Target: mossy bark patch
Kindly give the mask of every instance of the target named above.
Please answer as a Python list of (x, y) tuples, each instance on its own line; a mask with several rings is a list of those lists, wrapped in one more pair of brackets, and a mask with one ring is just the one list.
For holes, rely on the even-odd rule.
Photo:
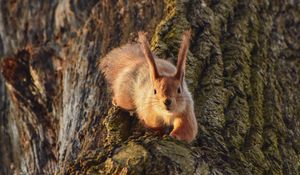
[[(300, 95), (299, 28), (300, 14), (298, 1), (282, 0), (246, 0), (242, 1), (232, 0), (203, 0), (99, 1), (37, 1), (33, 3), (26, 1), (1, 1), (0, 19), (0, 55), (6, 58), (0, 65), (7, 87), (8, 99), (4, 86), (0, 86), (1, 107), (6, 108), (10, 101), (9, 109), (0, 112), (1, 119), (0, 142), (0, 153), (10, 152), (0, 157), (0, 174), (45, 174), (49, 173), (66, 174), (282, 174), (297, 175), (300, 171)], [(160, 57), (175, 63), (183, 31), (191, 28), (192, 38), (188, 54), (186, 76), (189, 88), (193, 95), (195, 110), (199, 128), (197, 139), (191, 144), (184, 143), (166, 136), (158, 136), (153, 132), (145, 130), (136, 117), (116, 107), (112, 107), (110, 94), (107, 90), (107, 84), (97, 65), (98, 61), (112, 49), (126, 43), (134, 41), (139, 30), (147, 31), (152, 38), (151, 45), (154, 52)]]

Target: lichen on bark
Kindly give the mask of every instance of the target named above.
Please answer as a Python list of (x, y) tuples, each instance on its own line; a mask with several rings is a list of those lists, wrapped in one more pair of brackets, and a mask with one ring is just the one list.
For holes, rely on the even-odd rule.
[[(4, 59), (1, 63), (1, 71), (5, 79), (7, 92), (1, 83), (1, 106), (8, 109), (4, 112), (0, 111), (0, 140), (1, 146), (0, 153), (9, 152), (0, 157), (0, 174), (24, 173), (29, 174), (175, 174), (300, 174), (300, 107), (299, 103), (300, 93), (299, 31), (300, 5), (297, 1), (280, 0), (270, 1), (205, 0), (97, 1), (31, 1), (8, 1), (0, 0), (0, 57)], [(134, 41), (139, 30), (147, 30), (153, 51), (160, 57), (175, 63), (182, 33), (190, 28), (192, 32), (191, 45), (188, 54), (186, 78), (195, 103), (195, 111), (199, 127), (199, 133), (196, 140), (191, 144), (184, 143), (171, 138), (167, 135), (159, 136), (143, 127), (136, 117), (121, 109), (112, 106), (109, 91), (106, 83), (97, 66), (98, 60), (115, 47)]]

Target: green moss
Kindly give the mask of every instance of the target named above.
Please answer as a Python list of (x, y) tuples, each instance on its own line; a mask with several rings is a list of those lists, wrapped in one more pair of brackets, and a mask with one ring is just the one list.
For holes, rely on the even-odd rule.
[(165, 0), (166, 7), (165, 10), (166, 15), (165, 16), (157, 26), (154, 34), (152, 38), (151, 44), (154, 51), (162, 58), (173, 58), (172, 62), (176, 60), (173, 59), (176, 58), (183, 31), (188, 30), (190, 27), (189, 23), (186, 18), (185, 13), (186, 15), (186, 7), (184, 2), (179, 0)]
[(104, 124), (107, 131), (107, 135), (106, 142), (104, 142), (108, 145), (119, 143), (120, 143), (128, 138), (130, 134), (130, 117), (128, 113), (116, 107), (112, 107), (108, 112), (108, 114), (103, 123)]
[(105, 164), (105, 169), (102, 171), (106, 174), (141, 174), (146, 166), (147, 163), (151, 163), (149, 161), (149, 156), (150, 156), (147, 150), (142, 146), (138, 144), (133, 142), (129, 142), (128, 144), (124, 145), (115, 151), (115, 152), (113, 157), (106, 160), (104, 164)]
[(191, 149), (189, 149), (184, 145), (177, 142), (164, 140), (161, 140), (156, 143), (153, 144), (153, 149), (151, 150), (155, 150), (156, 154), (162, 157), (168, 158), (170, 163), (178, 165), (182, 174), (193, 174), (195, 167), (195, 160), (190, 158), (193, 157), (193, 153)]

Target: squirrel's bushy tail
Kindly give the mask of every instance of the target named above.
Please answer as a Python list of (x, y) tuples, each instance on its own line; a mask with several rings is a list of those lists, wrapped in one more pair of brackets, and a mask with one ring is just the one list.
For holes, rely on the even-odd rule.
[(107, 80), (111, 85), (115, 79), (116, 80), (119, 74), (126, 68), (133, 66), (142, 61), (143, 61), (144, 57), (144, 56), (140, 48), (139, 44), (127, 44), (119, 48), (113, 50), (103, 58), (100, 61), (99, 67), (101, 72), (103, 72)]

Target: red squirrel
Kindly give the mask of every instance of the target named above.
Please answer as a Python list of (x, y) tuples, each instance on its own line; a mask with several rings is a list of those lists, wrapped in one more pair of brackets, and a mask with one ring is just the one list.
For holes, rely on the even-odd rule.
[(146, 33), (142, 32), (138, 32), (139, 44), (127, 44), (113, 50), (100, 60), (99, 66), (111, 88), (113, 93), (113, 104), (127, 110), (135, 110), (140, 120), (149, 128), (162, 128), (166, 126), (173, 126), (170, 136), (180, 140), (190, 142), (195, 139), (198, 131), (197, 123), (194, 112), (194, 104), (191, 94), (188, 89), (185, 79), (185, 67), (191, 32), (186, 30), (183, 35), (181, 46), (178, 55), (177, 65), (176, 67), (168, 61), (158, 58), (151, 52), (149, 44), (146, 37)]

